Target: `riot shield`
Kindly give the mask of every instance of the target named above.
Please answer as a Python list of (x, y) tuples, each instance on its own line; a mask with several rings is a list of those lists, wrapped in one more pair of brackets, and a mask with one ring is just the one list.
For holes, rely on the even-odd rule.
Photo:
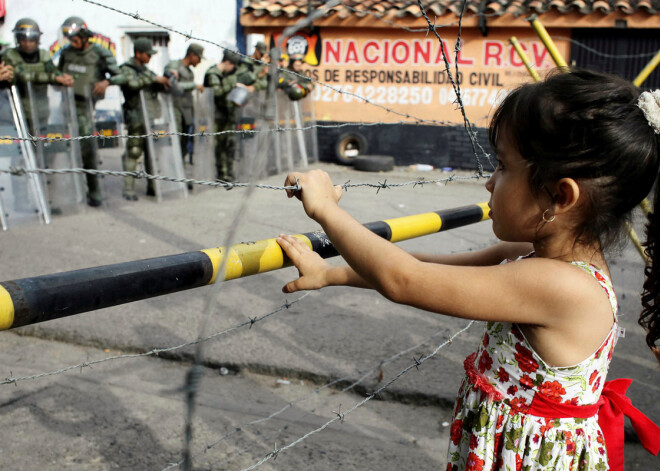
[[(155, 174), (179, 179), (185, 177), (179, 141), (177, 134), (158, 136), (159, 135), (177, 131), (172, 101), (170, 95), (163, 93), (151, 94), (140, 90), (140, 101), (147, 134), (147, 156), (151, 164), (151, 171)], [(188, 191), (185, 183), (154, 180), (154, 185), (157, 201), (162, 201), (163, 197), (171, 195), (187, 197)]]
[(273, 124), (267, 119), (266, 106), (266, 99), (267, 95), (265, 91), (261, 91), (251, 94), (246, 104), (237, 111), (237, 130), (245, 132), (237, 135), (236, 158), (236, 170), (237, 180), (250, 180), (262, 178), (267, 174), (273, 173), (272, 168), (271, 156), (262, 159), (263, 154), (268, 154), (274, 143), (271, 133), (267, 132)]
[[(92, 140), (92, 151), (97, 153), (98, 168), (105, 170), (118, 171), (123, 170), (122, 161), (122, 156), (125, 150), (125, 140), (121, 140), (115, 137), (123, 133), (122, 96), (119, 87), (113, 86), (107, 89), (104, 98), (93, 103), (91, 98), (86, 100), (87, 115), (95, 117), (92, 121), (92, 134), (99, 137)], [(114, 197), (120, 197), (122, 193), (122, 178), (100, 175), (100, 181), (104, 200), (109, 201)]]
[(305, 98), (297, 102), (299, 104), (302, 117), (300, 127), (304, 129), (303, 133), (304, 137), (305, 146), (307, 153), (308, 162), (318, 162), (318, 147), (317, 132), (315, 114), (315, 104), (310, 93)]
[[(35, 85), (27, 82), (27, 91), (30, 108), (28, 121), (32, 135), (49, 138), (69, 138), (79, 136), (78, 124), (72, 90), (64, 87), (56, 87), (52, 85)], [(45, 195), (52, 213), (74, 212), (84, 206), (85, 200), (84, 182), (82, 174), (76, 173), (67, 173), (52, 175), (42, 175), (41, 179)], [(36, 142), (35, 149), (37, 166), (48, 169), (81, 168), (82, 164), (79, 141), (75, 140), (63, 141), (53, 141), (45, 140)]]
[[(191, 169), (189, 166), (188, 171), (194, 179), (200, 180), (211, 181), (215, 180), (216, 175), (215, 160), (215, 139), (213, 135), (195, 135), (194, 140), (192, 162)], [(202, 93), (196, 91), (194, 95), (194, 127), (195, 133), (214, 133), (214, 98), (212, 89), (209, 89)], [(201, 188), (209, 188), (207, 187), (201, 186)]]
[[(291, 131), (277, 132), (275, 136), (280, 136), (277, 140), (278, 153), (277, 158), (280, 163), (280, 167), (282, 171), (290, 171), (294, 169), (294, 147), (293, 136)], [(279, 129), (291, 129), (295, 127), (295, 123), (292, 119), (292, 112), (291, 101), (288, 97), (282, 90), (277, 90), (277, 124)]]
[[(40, 179), (37, 174), (31, 173), (18, 176), (7, 173), (0, 173), (0, 225), (4, 231), (13, 225), (28, 222), (50, 222), (50, 217)], [(16, 88), (12, 86), (11, 90), (0, 90), (0, 137), (0, 168), (5, 169), (12, 167), (19, 167), (31, 170), (36, 168), (36, 158), (32, 144), (22, 140), (9, 139), (12, 137), (27, 137), (27, 125), (25, 121), (20, 99)]]

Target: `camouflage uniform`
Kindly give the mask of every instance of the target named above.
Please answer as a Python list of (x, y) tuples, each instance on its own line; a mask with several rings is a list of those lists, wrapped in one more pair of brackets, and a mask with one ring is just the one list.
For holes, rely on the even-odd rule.
[[(215, 65), (207, 70), (204, 79), (204, 86), (213, 90), (215, 106), (215, 132), (236, 130), (236, 106), (226, 100), (230, 91), (236, 87), (238, 83), (254, 83), (254, 75), (245, 65), (239, 65), (237, 69), (230, 73), (221, 72)], [(216, 136), (215, 157), (216, 162), (217, 178), (223, 180), (230, 180), (234, 178), (233, 171), (235, 155), (235, 134), (221, 134)], [(235, 65), (239, 62), (238, 56), (225, 53)]]
[[(157, 93), (164, 90), (163, 86), (156, 81), (157, 75), (145, 65), (141, 65), (133, 57), (119, 67), (127, 82), (121, 87), (124, 97), (123, 111), (128, 135), (146, 135), (146, 130), (139, 92), (144, 89), (146, 104), (152, 116), (161, 115), (160, 104), (157, 99)], [(147, 153), (146, 139), (130, 138), (127, 141), (127, 148), (123, 158), (123, 167), (125, 171), (136, 171), (138, 159), (145, 153), (145, 167), (147, 172), (151, 173), (151, 162)], [(132, 177), (124, 177), (124, 196), (135, 196), (134, 185), (136, 180)], [(149, 179), (147, 194), (154, 195), (153, 182)]]
[[(92, 96), (92, 88), (95, 83), (107, 79), (113, 85), (121, 85), (125, 83), (125, 78), (122, 74), (111, 52), (96, 44), (89, 43), (87, 47), (81, 50), (68, 46), (62, 50), (58, 65), (61, 71), (74, 77), (74, 91), (77, 117), (80, 135), (91, 135), (93, 131), (93, 116), (89, 116), (88, 104), (87, 100), (91, 99), (93, 104), (103, 96)], [(97, 160), (91, 140), (81, 140), (80, 145), (84, 169), (97, 169)], [(86, 175), (89, 194), (90, 199), (100, 202), (101, 197), (98, 176), (94, 175)]]
[[(175, 60), (169, 62), (165, 68), (164, 76), (171, 76), (173, 71), (177, 71), (178, 77), (172, 86), (173, 94), (174, 113), (178, 132), (190, 133), (194, 128), (194, 105), (193, 92), (196, 87), (194, 80), (194, 74), (190, 67), (185, 66), (182, 60)], [(188, 152), (188, 143), (193, 141), (187, 136), (180, 136), (181, 155), (185, 158), (185, 156)]]
[(50, 55), (47, 51), (40, 49), (33, 54), (29, 55), (23, 53), (17, 48), (13, 48), (6, 51), (2, 59), (6, 65), (11, 65), (14, 69), (14, 76), (9, 85), (16, 85), (20, 94), (22, 107), (30, 129), (33, 129), (30, 103), (26, 84), (30, 82), (35, 85), (33, 89), (37, 106), (38, 122), (47, 122), (49, 114), (49, 105), (46, 85), (51, 84), (57, 85), (56, 77), (62, 75), (50, 59)]

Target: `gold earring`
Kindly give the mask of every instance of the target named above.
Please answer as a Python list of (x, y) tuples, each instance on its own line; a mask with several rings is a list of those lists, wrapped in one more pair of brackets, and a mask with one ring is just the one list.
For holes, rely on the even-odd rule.
[(543, 212), (542, 216), (542, 220), (547, 223), (553, 222), (555, 219), (555, 215), (553, 215), (549, 218), (550, 219), (546, 218), (546, 214), (548, 213), (549, 209), (547, 209)]

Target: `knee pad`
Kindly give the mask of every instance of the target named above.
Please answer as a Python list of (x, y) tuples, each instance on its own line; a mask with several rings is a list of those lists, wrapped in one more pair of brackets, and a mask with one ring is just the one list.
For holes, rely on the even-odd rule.
[(135, 160), (139, 159), (142, 154), (142, 147), (133, 146), (128, 148), (127, 152), (127, 156), (129, 159), (133, 159)]

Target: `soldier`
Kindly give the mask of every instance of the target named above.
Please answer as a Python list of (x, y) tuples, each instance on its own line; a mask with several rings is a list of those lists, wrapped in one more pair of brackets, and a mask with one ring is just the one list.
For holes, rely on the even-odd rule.
[[(214, 95), (215, 111), (215, 128), (216, 132), (236, 130), (235, 105), (227, 100), (229, 93), (238, 86), (247, 87), (242, 81), (247, 81), (251, 78), (249, 73), (243, 73), (240, 77), (237, 73), (237, 67), (240, 62), (240, 56), (232, 51), (226, 50), (220, 63), (212, 66), (205, 72), (204, 83), (205, 87), (212, 89)], [(217, 175), (217, 179), (228, 181), (234, 179), (233, 171), (235, 148), (235, 136), (231, 134), (221, 134), (216, 136), (215, 156)]]
[[(194, 129), (193, 115), (194, 113), (192, 91), (196, 89), (203, 93), (205, 86), (194, 84), (194, 74), (190, 67), (195, 67), (199, 64), (203, 57), (203, 48), (200, 44), (192, 43), (187, 50), (186, 55), (183, 59), (179, 60), (170, 61), (165, 68), (164, 75), (170, 78), (172, 82), (172, 90), (175, 116), (178, 132), (192, 133)], [(192, 146), (193, 140), (187, 136), (180, 136), (181, 154), (185, 162), (185, 155), (189, 152), (189, 161), (192, 165), (193, 153)]]
[(50, 84), (68, 86), (73, 86), (73, 79), (70, 75), (61, 73), (52, 62), (49, 53), (39, 47), (41, 32), (37, 23), (29, 18), (18, 19), (13, 31), (16, 41), (16, 47), (6, 51), (3, 57), (4, 64), (13, 68), (13, 76), (8, 81), (10, 85), (16, 85), (21, 96), (22, 107), (28, 122), (29, 129), (33, 129), (33, 125), (27, 87), (28, 82), (35, 84), (34, 91), (36, 96), (38, 117), (39, 121), (48, 121), (49, 112), (46, 85)]
[(254, 82), (245, 84), (253, 86), (253, 91), (268, 90), (268, 70), (267, 63), (269, 59), (267, 46), (265, 42), (261, 41), (256, 44), (254, 53), (251, 57), (243, 60), (237, 73), (241, 75), (243, 71), (241, 68), (243, 67), (253, 74)]
[(291, 100), (298, 100), (303, 98), (309, 94), (313, 88), (313, 84), (310, 78), (306, 77), (302, 68), (303, 60), (302, 55), (291, 55), (289, 63), (280, 80), (281, 82), (281, 88), (283, 88)]
[[(172, 84), (166, 76), (158, 76), (145, 65), (150, 62), (151, 56), (158, 52), (153, 49), (151, 39), (141, 37), (134, 40), (134, 57), (121, 65), (121, 71), (127, 81), (121, 87), (124, 97), (123, 111), (127, 130), (129, 135), (146, 135), (146, 127), (142, 111), (139, 92), (143, 89), (148, 99), (154, 104), (154, 96), (157, 92), (167, 90)], [(146, 154), (146, 139), (134, 138), (128, 138), (127, 147), (123, 159), (123, 167), (125, 171), (132, 172), (136, 170), (138, 159), (145, 153), (145, 167), (149, 173), (151, 162)], [(124, 182), (123, 197), (129, 201), (137, 201), (138, 197), (134, 189), (135, 178), (126, 176)], [(146, 195), (155, 196), (153, 182), (149, 180)]]
[[(70, 44), (62, 50), (58, 65), (60, 70), (73, 76), (74, 80), (74, 91), (79, 130), (81, 135), (92, 135), (93, 116), (89, 116), (87, 100), (91, 99), (93, 104), (104, 97), (107, 86), (124, 84), (125, 80), (111, 52), (89, 41), (92, 34), (82, 18), (73, 16), (66, 19), (61, 27), (62, 33), (69, 39)], [(93, 206), (100, 206), (102, 202), (98, 175), (86, 175), (88, 190), (88, 205)], [(80, 141), (83, 167), (87, 169), (97, 169), (97, 157), (89, 140)]]

